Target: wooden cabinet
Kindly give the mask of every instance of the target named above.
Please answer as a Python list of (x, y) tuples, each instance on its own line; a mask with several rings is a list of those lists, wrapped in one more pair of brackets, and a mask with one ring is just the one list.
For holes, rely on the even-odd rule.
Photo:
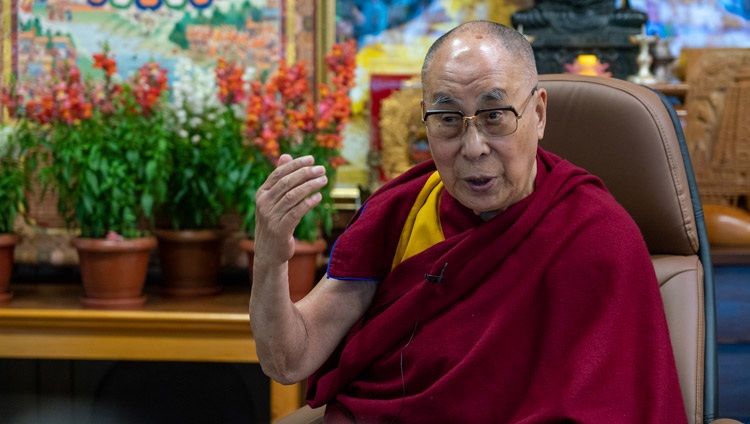
[[(165, 299), (151, 292), (145, 307), (135, 310), (102, 310), (84, 309), (79, 299), (81, 287), (77, 285), (57, 284), (14, 284), (12, 288), (14, 295), (12, 302), (0, 308), (0, 358), (86, 360), (167, 361), (183, 361), (233, 363), (258, 363), (249, 320), (248, 305), (249, 287), (226, 287), (218, 296), (187, 299)], [(284, 386), (271, 381), (270, 386), (271, 419), (280, 417), (298, 408), (302, 403), (300, 385)]]

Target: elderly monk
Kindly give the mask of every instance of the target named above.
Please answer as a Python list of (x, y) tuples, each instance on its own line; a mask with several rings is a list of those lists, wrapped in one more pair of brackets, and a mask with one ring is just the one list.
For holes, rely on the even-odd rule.
[(423, 115), (433, 160), (418, 165), (375, 192), (365, 203), (333, 248), (327, 273), (308, 296), (293, 305), (288, 296), (287, 261), (293, 254), (293, 229), (302, 216), (321, 200), (317, 191), (327, 183), (323, 167), (314, 166), (312, 157), (284, 157), (257, 194), (257, 222), (254, 279), (250, 304), (251, 322), (263, 371), (278, 382), (293, 383), (309, 377), (307, 399), (312, 407), (327, 405), (325, 422), (402, 423), (683, 423), (686, 419), (658, 285), (644, 241), (634, 222), (595, 177), (537, 146), (545, 131), (547, 92), (538, 86), (533, 51), (525, 38), (515, 30), (491, 22), (477, 21), (460, 25), (437, 40), (427, 53), (423, 68)]

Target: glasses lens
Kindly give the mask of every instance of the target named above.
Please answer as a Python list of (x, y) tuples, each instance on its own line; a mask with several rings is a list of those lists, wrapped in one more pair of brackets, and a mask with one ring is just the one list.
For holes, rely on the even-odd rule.
[(427, 129), (434, 136), (440, 138), (451, 138), (459, 136), (463, 129), (464, 123), (462, 115), (456, 112), (447, 112), (445, 113), (438, 113), (429, 115), (426, 119)]
[(477, 124), (484, 131), (486, 135), (497, 137), (507, 135), (512, 133), (516, 130), (517, 122), (518, 122), (514, 113), (506, 110), (491, 110), (480, 112), (477, 116)]
[[(479, 130), (488, 136), (497, 137), (508, 135), (516, 131), (518, 121), (515, 114), (509, 110), (490, 110), (477, 113), (475, 122)], [(426, 121), (427, 129), (432, 136), (446, 139), (460, 137), (464, 130), (465, 118), (459, 112), (444, 112), (431, 114), (427, 116)]]

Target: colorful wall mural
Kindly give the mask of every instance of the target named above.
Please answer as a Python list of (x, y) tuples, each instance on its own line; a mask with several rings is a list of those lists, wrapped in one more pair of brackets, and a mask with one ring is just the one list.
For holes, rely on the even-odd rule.
[(236, 61), (259, 72), (271, 71), (286, 54), (285, 33), (285, 0), (37, 0), (2, 0), (3, 4), (15, 8), (11, 51), (15, 62), (2, 64), (20, 79), (31, 78), (48, 69), (56, 59), (74, 58), (85, 75), (91, 70), (91, 54), (102, 51), (105, 42), (118, 61), (118, 71), (123, 78), (148, 61), (156, 60), (171, 71), (179, 58), (185, 58), (200, 66), (213, 66), (219, 57), (232, 61)]

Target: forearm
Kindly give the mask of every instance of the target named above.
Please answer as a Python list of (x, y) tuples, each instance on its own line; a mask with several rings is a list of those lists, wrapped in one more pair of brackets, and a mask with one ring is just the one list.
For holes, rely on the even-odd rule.
[(370, 304), (377, 288), (377, 281), (341, 281), (324, 277), (305, 298), (294, 304), (289, 299), (286, 265), (274, 267), (259, 264), (254, 266), (254, 279), (250, 305), (252, 326), (259, 360), (265, 373), (275, 380), (288, 385), (308, 377), (326, 361), (355, 322), (363, 315)]
[(354, 322), (361, 317), (372, 299), (376, 286), (372, 284), (340, 284), (335, 280), (324, 279), (304, 298), (295, 304), (289, 298), (288, 261), (293, 255), (295, 242), (291, 235), (302, 217), (321, 201), (319, 190), (327, 184), (324, 166), (314, 166), (312, 155), (294, 159), (287, 155), (281, 155), (278, 165), (256, 194), (256, 219), (253, 285), (250, 303), (250, 317), (258, 356), (264, 372), (276, 381), (289, 384), (306, 378), (320, 367), (339, 343)]
[(302, 315), (289, 298), (287, 263), (274, 266), (257, 264), (254, 268), (252, 291), (250, 301), (250, 320), (260, 364), (264, 372), (273, 379), (284, 384), (291, 384), (306, 378), (312, 371), (303, 370), (303, 364), (310, 342), (306, 324)]

